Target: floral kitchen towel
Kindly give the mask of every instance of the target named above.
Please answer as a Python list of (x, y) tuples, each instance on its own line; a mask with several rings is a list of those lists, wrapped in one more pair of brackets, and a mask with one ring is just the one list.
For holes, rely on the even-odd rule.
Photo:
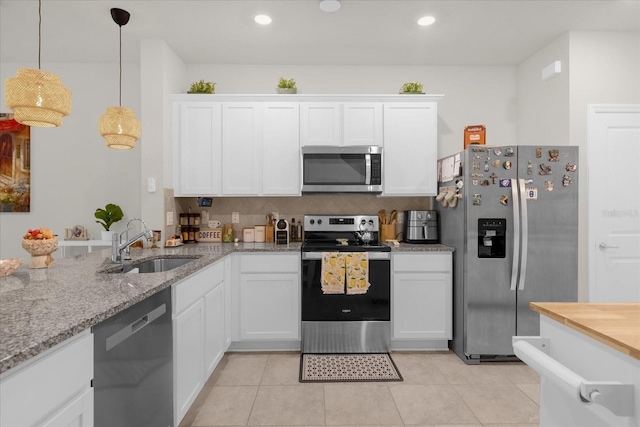
[(345, 253), (346, 286), (348, 296), (351, 295), (365, 294), (368, 290), (370, 284), (368, 280), (369, 276), (368, 269), (369, 271), (368, 254), (365, 252), (355, 252), (351, 253)]
[(339, 252), (326, 252), (322, 254), (321, 275), (321, 287), (324, 294), (345, 294), (345, 253)]

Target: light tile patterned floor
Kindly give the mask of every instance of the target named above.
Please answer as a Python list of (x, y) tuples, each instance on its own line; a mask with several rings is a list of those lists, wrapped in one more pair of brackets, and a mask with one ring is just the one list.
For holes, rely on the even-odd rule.
[(181, 423), (180, 427), (247, 426), (402, 426), (529, 427), (538, 426), (540, 380), (537, 373), (522, 363), (489, 363), (472, 366), (464, 364), (455, 354), (447, 352), (393, 352), (392, 356), (403, 377), (405, 382), (302, 384), (298, 382), (300, 354), (289, 353), (227, 353)]

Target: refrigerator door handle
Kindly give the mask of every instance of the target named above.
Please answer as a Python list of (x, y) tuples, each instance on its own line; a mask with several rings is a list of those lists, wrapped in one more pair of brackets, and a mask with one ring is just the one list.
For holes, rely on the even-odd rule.
[(512, 270), (510, 291), (516, 291), (517, 285), (519, 267), (520, 235), (520, 219), (519, 210), (518, 183), (518, 179), (511, 179), (511, 185), (513, 205), (513, 218), (514, 230)]
[(528, 226), (527, 203), (525, 183), (525, 179), (519, 179), (520, 207), (522, 225), (521, 223), (522, 240), (521, 261), (520, 265), (518, 290), (523, 290), (525, 285), (528, 249)]

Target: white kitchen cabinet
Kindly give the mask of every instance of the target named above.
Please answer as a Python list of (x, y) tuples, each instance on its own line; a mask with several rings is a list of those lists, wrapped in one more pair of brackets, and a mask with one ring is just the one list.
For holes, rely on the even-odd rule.
[(208, 377), (215, 368), (225, 351), (225, 308), (224, 261), (220, 261), (201, 270), (172, 286), (173, 329), (174, 343), (174, 409), (175, 425), (178, 425), (200, 392)]
[(300, 118), (301, 146), (312, 145), (342, 145), (342, 122), (341, 124), (342, 113), (341, 104), (333, 102), (304, 102), (300, 104)]
[(260, 103), (251, 102), (240, 102), (236, 103), (223, 103), (222, 108), (222, 195), (259, 195), (261, 191), (262, 169), (262, 127)]
[(262, 110), (262, 146), (262, 161), (263, 174), (262, 185), (262, 194), (266, 196), (292, 196), (301, 195), (300, 174), (300, 111), (298, 103), (264, 103)]
[(343, 136), (342, 145), (349, 146), (383, 146), (383, 104), (378, 102), (352, 102), (343, 104)]
[(383, 111), (381, 102), (347, 102), (339, 103), (326, 101), (328, 102), (301, 103), (301, 146), (312, 145), (334, 146), (367, 145), (383, 146)]
[(384, 104), (384, 161), (383, 196), (433, 196), (437, 194), (437, 102), (396, 102)]
[(87, 330), (6, 372), (0, 376), (0, 396), (2, 396), (2, 407), (0, 411), (0, 426), (66, 426), (89, 427), (94, 425), (93, 389), (91, 383), (93, 376), (93, 335)]
[(221, 193), (221, 149), (222, 127), (221, 104), (213, 102), (181, 102), (174, 104), (173, 110), (174, 118), (174, 192), (176, 196), (216, 195)]
[(204, 385), (206, 380), (204, 359), (205, 355), (204, 322), (204, 300), (199, 300), (189, 308), (174, 318), (174, 389), (175, 393), (174, 398), (174, 414), (177, 418), (175, 425), (178, 425)]
[(418, 253), (393, 253), (393, 339), (426, 340), (436, 339), (447, 340), (452, 339), (452, 257), (450, 252), (440, 252), (436, 253), (422, 252)]
[(300, 256), (296, 254), (241, 254), (240, 259), (240, 286), (239, 323), (241, 340), (300, 340), (300, 280), (299, 276)]

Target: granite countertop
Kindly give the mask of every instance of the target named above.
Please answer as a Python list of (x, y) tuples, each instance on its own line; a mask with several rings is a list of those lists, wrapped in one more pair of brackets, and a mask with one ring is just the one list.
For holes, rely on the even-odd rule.
[(640, 360), (640, 303), (555, 303), (534, 302), (529, 305), (532, 310), (544, 315), (594, 339), (627, 355)]
[[(31, 269), (27, 267), (28, 259), (25, 253), (25, 264), (10, 276), (0, 278), (0, 373), (4, 372), (123, 310), (234, 252), (300, 252), (301, 244), (277, 245), (273, 243), (200, 243), (171, 248), (130, 250), (133, 261), (161, 257), (195, 257), (199, 258), (182, 266), (166, 272), (139, 274), (108, 274), (101, 271), (113, 266), (110, 262), (110, 248), (80, 256), (58, 259), (48, 269)], [(442, 245), (419, 245), (402, 243), (397, 247), (392, 247), (392, 252), (431, 252), (452, 251), (452, 248)]]

